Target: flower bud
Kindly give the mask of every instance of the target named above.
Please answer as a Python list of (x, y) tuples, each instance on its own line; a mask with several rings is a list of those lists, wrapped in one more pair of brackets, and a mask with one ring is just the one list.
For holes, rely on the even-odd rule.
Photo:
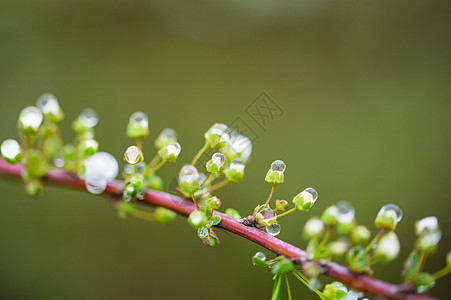
[(224, 124), (219, 123), (215, 123), (204, 135), (205, 140), (208, 146), (214, 149), (219, 149), (223, 148), (226, 144), (226, 142), (229, 138), (229, 128)]
[(20, 116), (19, 114), (18, 125), (19, 129), (23, 131), (25, 135), (29, 135), (36, 134), (38, 131), (42, 123), (43, 119), (43, 115), (41, 111), (36, 107), (32, 106), (29, 106), (21, 111)]
[(343, 239), (339, 239), (339, 240), (331, 242), (327, 245), (327, 248), (329, 252), (332, 256), (339, 257), (340, 257), (345, 254), (348, 249), (349, 245), (347, 241)]
[(309, 187), (294, 197), (292, 201), (295, 205), (297, 210), (307, 211), (314, 205), (318, 197), (318, 195), (317, 191), (313, 188)]
[(149, 134), (148, 122), (148, 118), (147, 115), (143, 112), (138, 111), (134, 113), (130, 116), (129, 121), (127, 125), (126, 133), (129, 138), (139, 139), (145, 137)]
[(58, 102), (57, 98), (53, 95), (48, 93), (42, 95), (38, 98), (36, 103), (38, 108), (41, 110), (45, 117), (47, 119), (54, 123), (58, 123), (64, 119), (64, 113), (61, 109)]
[(326, 208), (321, 217), (321, 218), (325, 224), (329, 226), (333, 226), (337, 224), (337, 221), (338, 209), (335, 204)]
[(172, 142), (177, 142), (177, 135), (175, 131), (173, 129), (169, 128), (164, 128), (166, 129), (163, 129), (158, 137), (155, 141), (155, 147), (158, 149), (160, 149), (167, 146), (168, 145)]
[(374, 253), (375, 257), (377, 257), (386, 262), (390, 261), (396, 258), (398, 255), (400, 251), (400, 243), (396, 234), (392, 231), (390, 231), (382, 236), (379, 241), (377, 245)]
[(350, 235), (351, 240), (353, 244), (360, 244), (360, 245), (364, 244), (369, 240), (371, 236), (371, 232), (363, 225), (357, 225), (351, 230)]
[(25, 183), (25, 190), (28, 195), (32, 197), (37, 197), (43, 194), (43, 182), (37, 179), (27, 179)]
[(438, 223), (438, 221), (437, 217), (433, 216), (428, 216), (430, 217), (426, 217), (420, 220), (417, 220), (415, 224), (416, 231), (416, 235), (420, 235), (426, 230), (430, 231), (434, 231), (438, 229), (439, 228)]
[(271, 166), (266, 175), (265, 180), (266, 181), (270, 183), (274, 186), (276, 186), (284, 182), (284, 172), (286, 168), (286, 164), (281, 160), (275, 160), (271, 165)]
[(376, 227), (378, 228), (382, 228), (388, 231), (393, 231), (396, 227), (399, 222), (402, 218), (402, 210), (397, 205), (393, 204), (387, 204), (381, 208), (375, 220)]
[(322, 235), (325, 227), (323, 222), (320, 218), (316, 217), (312, 217), (305, 223), (303, 231), (304, 238), (308, 240), (314, 237), (318, 237)]
[(79, 144), (77, 148), (79, 153), (83, 154), (85, 156), (90, 156), (96, 153), (98, 150), (99, 145), (97, 141), (93, 139), (83, 139)]
[(199, 210), (193, 210), (188, 218), (188, 223), (195, 229), (197, 229), (206, 225), (207, 221), (207, 217), (204, 212), (198, 211)]
[(220, 174), (224, 168), (225, 158), (223, 154), (219, 152), (218, 152), (214, 154), (213, 154), (211, 158), (207, 163), (206, 165), (206, 169), (209, 173), (216, 174)]
[(3, 141), (1, 145), (1, 153), (6, 162), (13, 164), (19, 163), (22, 158), (22, 150), (19, 144), (16, 140), (12, 139), (8, 139), (4, 141)]
[(231, 132), (229, 140), (227, 140), (226, 144), (222, 149), (221, 147), (221, 152), (225, 155), (228, 161), (230, 161), (234, 159), (239, 158), (245, 163), (247, 162), (252, 152), (252, 145), (251, 140), (247, 137), (239, 134), (235, 132)]
[(283, 212), (287, 210), (289, 205), (287, 201), (285, 200), (276, 200), (276, 210), (280, 212)]
[(221, 206), (221, 202), (219, 198), (215, 196), (209, 198), (205, 201), (205, 205), (206, 205), (212, 209), (217, 209)]
[(181, 190), (185, 196), (191, 196), (197, 191), (200, 189), (199, 182), (199, 173), (197, 169), (193, 166), (191, 165), (184, 165), (180, 171), (179, 173), (178, 182), (179, 186)]
[(442, 236), (442, 231), (438, 228), (435, 230), (429, 230), (427, 229), (422, 232), (418, 238), (416, 244), (417, 249), (424, 251), (428, 253), (431, 253), (435, 251), (440, 240)]
[(227, 180), (231, 182), (238, 183), (242, 180), (244, 173), (245, 166), (240, 159), (234, 159), (230, 164), (224, 171), (224, 174)]
[(134, 165), (144, 160), (143, 154), (140, 148), (135, 146), (129, 146), (125, 152), (124, 156), (124, 160), (128, 163)]
[(154, 212), (155, 218), (156, 221), (164, 225), (168, 224), (174, 221), (176, 217), (176, 213), (173, 211), (169, 209), (162, 207), (156, 207)]
[(98, 116), (95, 110), (89, 108), (85, 108), (80, 114), (76, 120), (72, 123), (72, 127), (74, 131), (80, 134), (87, 132), (92, 131), (95, 126), (97, 125), (98, 121)]
[(181, 151), (181, 147), (179, 143), (175, 142), (171, 142), (171, 143), (158, 151), (159, 156), (160, 156), (164, 161), (172, 163), (176, 162), (177, 159)]

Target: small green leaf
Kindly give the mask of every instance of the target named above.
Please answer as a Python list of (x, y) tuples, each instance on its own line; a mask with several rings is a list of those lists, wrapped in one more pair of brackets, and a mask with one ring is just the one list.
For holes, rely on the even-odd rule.
[(212, 225), (214, 226), (219, 224), (221, 221), (221, 217), (216, 215), (213, 216), (209, 219), (212, 221)]

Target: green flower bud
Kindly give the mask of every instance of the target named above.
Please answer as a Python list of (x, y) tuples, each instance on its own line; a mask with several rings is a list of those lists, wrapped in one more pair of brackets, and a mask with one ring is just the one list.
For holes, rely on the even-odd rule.
[(148, 123), (148, 119), (147, 115), (143, 112), (137, 112), (134, 113), (130, 116), (126, 131), (127, 136), (130, 138), (138, 139), (146, 137), (149, 133)]
[(330, 284), (327, 284), (324, 289), (323, 292), (325, 299), (335, 300), (342, 299), (347, 295), (348, 291), (345, 285), (340, 282), (335, 281)]
[(388, 231), (394, 231), (398, 223), (402, 218), (402, 210), (397, 205), (393, 204), (388, 204), (384, 206), (383, 206), (379, 212), (375, 220), (376, 227), (378, 228), (382, 228)]
[(78, 146), (78, 152), (85, 156), (90, 156), (96, 153), (98, 150), (99, 145), (97, 141), (93, 139), (85, 139), (81, 141)]
[(350, 237), (353, 244), (357, 244), (361, 245), (367, 243), (371, 236), (371, 232), (363, 225), (358, 225), (358, 226), (353, 227), (350, 233)]
[(147, 184), (149, 187), (150, 188), (156, 190), (163, 190), (163, 182), (162, 178), (154, 174), (147, 174), (144, 179)]
[(168, 224), (174, 221), (176, 217), (176, 212), (173, 211), (163, 207), (157, 207), (154, 212), (155, 218), (156, 221), (164, 225)]
[(382, 261), (387, 262), (392, 260), (396, 258), (398, 255), (400, 251), (400, 243), (396, 234), (392, 231), (390, 231), (382, 236), (379, 241), (377, 245), (374, 253), (375, 257), (380, 258)]
[(327, 249), (329, 253), (333, 256), (338, 257), (340, 257), (345, 254), (348, 249), (349, 245), (347, 241), (343, 239), (339, 239), (339, 240), (331, 242), (327, 245)]
[(290, 272), (294, 269), (294, 265), (292, 261), (282, 256), (280, 256), (276, 258), (276, 262), (273, 267), (273, 269), (271, 270), (273, 274), (284, 274)]
[(87, 132), (91, 132), (98, 122), (98, 118), (97, 114), (94, 109), (87, 108), (82, 111), (78, 117), (78, 118), (73, 121), (72, 126), (73, 130), (79, 134), (82, 134)]
[(57, 99), (54, 95), (47, 93), (42, 95), (37, 99), (37, 107), (41, 110), (44, 115), (46, 119), (54, 123), (58, 123), (64, 119), (64, 113), (61, 109)]
[(33, 149), (29, 149), (27, 153), (26, 161), (25, 165), (27, 170), (27, 175), (31, 178), (40, 178), (46, 174), (47, 168), (46, 164), (41, 152), (37, 150)]
[(21, 161), (22, 157), (22, 150), (19, 144), (16, 140), (10, 139), (6, 139), (1, 145), (1, 153), (4, 159), (8, 162), (12, 164), (15, 164)]
[(314, 205), (317, 200), (318, 196), (318, 195), (317, 191), (313, 188), (309, 187), (294, 197), (292, 201), (295, 205), (297, 210), (307, 211)]
[(420, 220), (417, 220), (415, 224), (416, 232), (416, 233), (418, 236), (422, 234), (425, 230), (434, 231), (438, 229), (439, 229), (438, 221), (437, 217), (433, 216), (428, 216), (430, 217), (426, 217)]
[(208, 146), (214, 149), (220, 149), (226, 145), (226, 142), (229, 138), (229, 128), (224, 124), (219, 123), (215, 123), (204, 135), (205, 140)]
[(206, 164), (206, 169), (209, 173), (216, 174), (220, 174), (224, 168), (225, 158), (223, 154), (219, 152), (213, 154), (211, 158)]
[(241, 219), (242, 218), (238, 211), (232, 208), (227, 208), (225, 212), (225, 214), (229, 216), (237, 219)]
[(33, 135), (37, 133), (42, 123), (43, 119), (43, 115), (41, 111), (36, 107), (32, 106), (29, 106), (21, 111), (20, 116), (19, 114), (18, 125), (19, 129), (26, 135)]
[(289, 205), (287, 201), (285, 200), (276, 200), (276, 210), (280, 212), (283, 212), (287, 210)]
[(215, 196), (209, 198), (205, 201), (205, 205), (209, 207), (214, 210), (214, 209), (218, 209), (221, 205), (221, 202), (219, 198)]
[(427, 230), (427, 229), (422, 232), (418, 238), (416, 244), (416, 248), (425, 252), (430, 253), (435, 252), (435, 251), (440, 240), (442, 236), (442, 231), (438, 228), (435, 230)]
[(343, 223), (339, 221), (339, 217), (338, 219), (337, 229), (337, 233), (344, 235), (349, 234), (354, 227), (355, 227), (355, 219), (348, 223)]
[(189, 165), (184, 165), (180, 171), (179, 174), (178, 180), (179, 186), (182, 192), (185, 196), (189, 197), (200, 189), (199, 180), (199, 173), (197, 169), (193, 166)]
[(163, 129), (158, 137), (155, 141), (155, 147), (158, 149), (160, 149), (167, 146), (168, 145), (172, 142), (177, 142), (177, 135), (175, 131), (173, 129), (169, 128), (164, 128), (166, 129)]
[(324, 231), (325, 227), (323, 222), (320, 218), (316, 217), (312, 217), (305, 223), (303, 231), (304, 238), (308, 240), (314, 237), (318, 237), (322, 235)]
[(124, 159), (125, 161), (130, 164), (136, 164), (144, 160), (144, 157), (142, 152), (140, 148), (135, 146), (130, 146), (130, 148), (129, 146), (125, 152), (124, 157)]
[(245, 166), (240, 159), (234, 159), (230, 164), (224, 171), (224, 174), (227, 180), (231, 182), (238, 183), (242, 180), (244, 173)]
[(321, 217), (322, 221), (327, 225), (329, 226), (333, 226), (337, 224), (337, 222), (338, 208), (334, 205), (333, 205), (326, 208)]
[(25, 190), (28, 195), (33, 197), (37, 197), (43, 194), (43, 185), (41, 181), (36, 179), (27, 179), (25, 183)]
[(175, 142), (171, 142), (171, 143), (158, 151), (159, 156), (166, 162), (175, 163), (181, 151), (181, 147), (179, 143)]
[(134, 213), (135, 209), (133, 205), (129, 203), (122, 201), (119, 202), (118, 211), (119, 216), (121, 219), (125, 219), (128, 216), (132, 216)]
[(204, 212), (193, 210), (188, 218), (188, 223), (195, 229), (197, 229), (206, 225), (208, 219)]
[(349, 267), (353, 272), (358, 273), (367, 273), (371, 272), (371, 269), (369, 265), (369, 259), (368, 254), (367, 254), (362, 246), (357, 246), (352, 248), (348, 251), (348, 252), (346, 256)]
[(276, 186), (284, 182), (284, 172), (286, 168), (286, 164), (283, 161), (279, 160), (275, 160), (271, 165), (271, 166), (266, 175), (265, 180), (266, 181), (274, 186)]
[(426, 272), (422, 272), (418, 274), (414, 283), (415, 291), (418, 293), (423, 293), (428, 290), (434, 287), (436, 283), (435, 278), (432, 274)]

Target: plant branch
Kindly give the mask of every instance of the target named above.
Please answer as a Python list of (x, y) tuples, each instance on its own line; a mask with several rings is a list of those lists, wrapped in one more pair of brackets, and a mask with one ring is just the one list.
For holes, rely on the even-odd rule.
[[(319, 268), (323, 274), (333, 278), (351, 287), (352, 289), (357, 290), (387, 299), (399, 300), (403, 299), (410, 300), (434, 300), (430, 297), (416, 294), (406, 289), (405, 285), (396, 285), (372, 278), (364, 274), (357, 274), (352, 272), (346, 267), (333, 262), (330, 262), (326, 264), (318, 263)], [(267, 234), (259, 229), (242, 225), (239, 220), (219, 212), (215, 211), (213, 215), (219, 215), (222, 221), (216, 226), (264, 247), (269, 250), (279, 255), (283, 255), (291, 259), (296, 263), (301, 265), (308, 261), (307, 252), (301, 249)], [(193, 203), (175, 195), (149, 189), (144, 190), (143, 202), (155, 206), (161, 206), (173, 210), (183, 216), (187, 217), (195, 208)], [(69, 187), (85, 189), (83, 180), (62, 170), (49, 170), (43, 179), (50, 183)], [(0, 158), (0, 175), (12, 178), (19, 179), (24, 171), (23, 165), (11, 165)], [(123, 183), (119, 181), (114, 181), (109, 183), (102, 195), (109, 196), (121, 196), (123, 189)]]

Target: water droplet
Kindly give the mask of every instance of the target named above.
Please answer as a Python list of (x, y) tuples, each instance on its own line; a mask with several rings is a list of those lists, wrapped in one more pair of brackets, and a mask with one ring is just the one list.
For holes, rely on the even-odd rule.
[[(253, 256), (261, 260), (262, 261), (266, 261), (266, 255), (262, 252), (256, 252), (258, 253), (254, 253), (256, 254)], [(256, 264), (254, 263), (253, 263), (254, 265)]]
[(247, 137), (239, 134), (234, 131), (230, 133), (230, 138), (227, 142), (228, 150), (230, 151), (230, 155), (233, 157), (237, 157), (241, 158), (244, 163), (247, 162), (252, 152), (252, 145), (251, 140)]
[(103, 173), (95, 170), (87, 169), (85, 173), (85, 186), (88, 191), (93, 194), (98, 194), (102, 193), (105, 189), (107, 185), (107, 179)]
[(129, 164), (125, 164), (124, 167), (124, 173), (129, 175), (133, 173), (133, 165)]
[(277, 236), (280, 232), (281, 231), (281, 227), (279, 223), (277, 221), (272, 224), (266, 227), (266, 231), (269, 235), (273, 236)]
[(281, 160), (275, 160), (271, 165), (271, 171), (279, 171), (283, 173), (285, 173), (284, 172), (286, 168), (286, 164)]
[(133, 146), (129, 146), (131, 147), (128, 147), (124, 155), (124, 160), (128, 162), (130, 164), (137, 164), (137, 163), (142, 161), (143, 160), (143, 156), (142, 152), (139, 147)]
[(129, 119), (129, 122), (133, 124), (144, 128), (148, 128), (148, 118), (146, 114), (143, 112), (139, 111), (132, 114)]
[(317, 201), (318, 197), (318, 193), (314, 188), (310, 187), (309, 187), (300, 193), (300, 195), (304, 200), (304, 205), (311, 202), (312, 204), (312, 205)]
[(54, 160), (54, 162), (53, 162), (55, 167), (60, 168), (64, 167), (65, 163), (64, 159), (63, 154), (62, 152), (58, 152)]
[(417, 221), (416, 224), (416, 234), (419, 235), (424, 231), (427, 230), (433, 231), (438, 229), (438, 221), (437, 217), (433, 216), (429, 216)]
[(88, 158), (84, 161), (84, 165), (86, 169), (86, 174), (91, 172), (97, 174), (103, 174), (102, 176), (108, 181), (112, 180), (117, 176), (119, 169), (118, 163), (116, 159), (110, 154), (106, 152), (98, 152)]
[(355, 214), (355, 210), (354, 207), (347, 202), (345, 201), (341, 201), (336, 204), (338, 211), (338, 212), (336, 217), (337, 221), (344, 224), (348, 224), (352, 222), (354, 219)]
[[(397, 222), (400, 222), (402, 218), (403, 214), (402, 210), (398, 205), (394, 204), (386, 204), (388, 205), (384, 205), (379, 211), (377, 216), (381, 216), (381, 215), (386, 213), (390, 213), (394, 212), (395, 213), (397, 218)], [(390, 212), (391, 211), (393, 212)]]
[(16, 140), (12, 139), (8, 139), (4, 141), (3, 141), (1, 145), (1, 152), (2, 156), (11, 161), (15, 161), (17, 158), (21, 153), (20, 145), (19, 144)]
[(36, 107), (31, 106), (22, 110), (19, 116), (19, 123), (21, 124), (24, 129), (31, 128), (32, 130), (36, 132), (41, 124), (43, 120), (43, 116), (41, 111)]
[(211, 127), (210, 132), (210, 134), (222, 136), (225, 136), (226, 139), (230, 136), (228, 135), (229, 129), (227, 125), (220, 123), (216, 123)]
[(166, 128), (161, 131), (160, 136), (163, 137), (167, 138), (172, 139), (175, 141), (177, 140), (177, 136), (176, 131), (170, 128)]
[(86, 108), (80, 113), (79, 118), (80, 122), (86, 127), (91, 128), (97, 125), (98, 121), (98, 116), (95, 110), (94, 110), (90, 108)]
[[(141, 163), (136, 164), (136, 173), (140, 175), (143, 175), (145, 172), (146, 168), (146, 164), (143, 162), (139, 162)], [(131, 166), (130, 164), (129, 166)]]
[(213, 154), (211, 159), (214, 164), (215, 164), (220, 168), (224, 165), (225, 161), (225, 157), (222, 153), (216, 152), (218, 153)]
[(203, 238), (201, 239), (208, 237), (209, 233), (209, 231), (207, 227), (200, 227), (198, 230), (197, 235), (198, 233), (199, 238)]
[(169, 155), (174, 154), (177, 158), (181, 151), (181, 147), (179, 143), (175, 142), (171, 142), (167, 147), (166, 145), (167, 152), (168, 150), (168, 155)]
[(60, 107), (57, 99), (53, 94), (47, 93), (42, 95), (38, 98), (36, 103), (38, 108), (42, 111), (42, 113), (46, 114), (50, 113), (51, 114), (56, 115), (60, 112)]
[(198, 183), (199, 181), (199, 173), (197, 169), (194, 166), (190, 165), (184, 165), (180, 171), (179, 174), (179, 184), (184, 183), (192, 184), (197, 181)]

